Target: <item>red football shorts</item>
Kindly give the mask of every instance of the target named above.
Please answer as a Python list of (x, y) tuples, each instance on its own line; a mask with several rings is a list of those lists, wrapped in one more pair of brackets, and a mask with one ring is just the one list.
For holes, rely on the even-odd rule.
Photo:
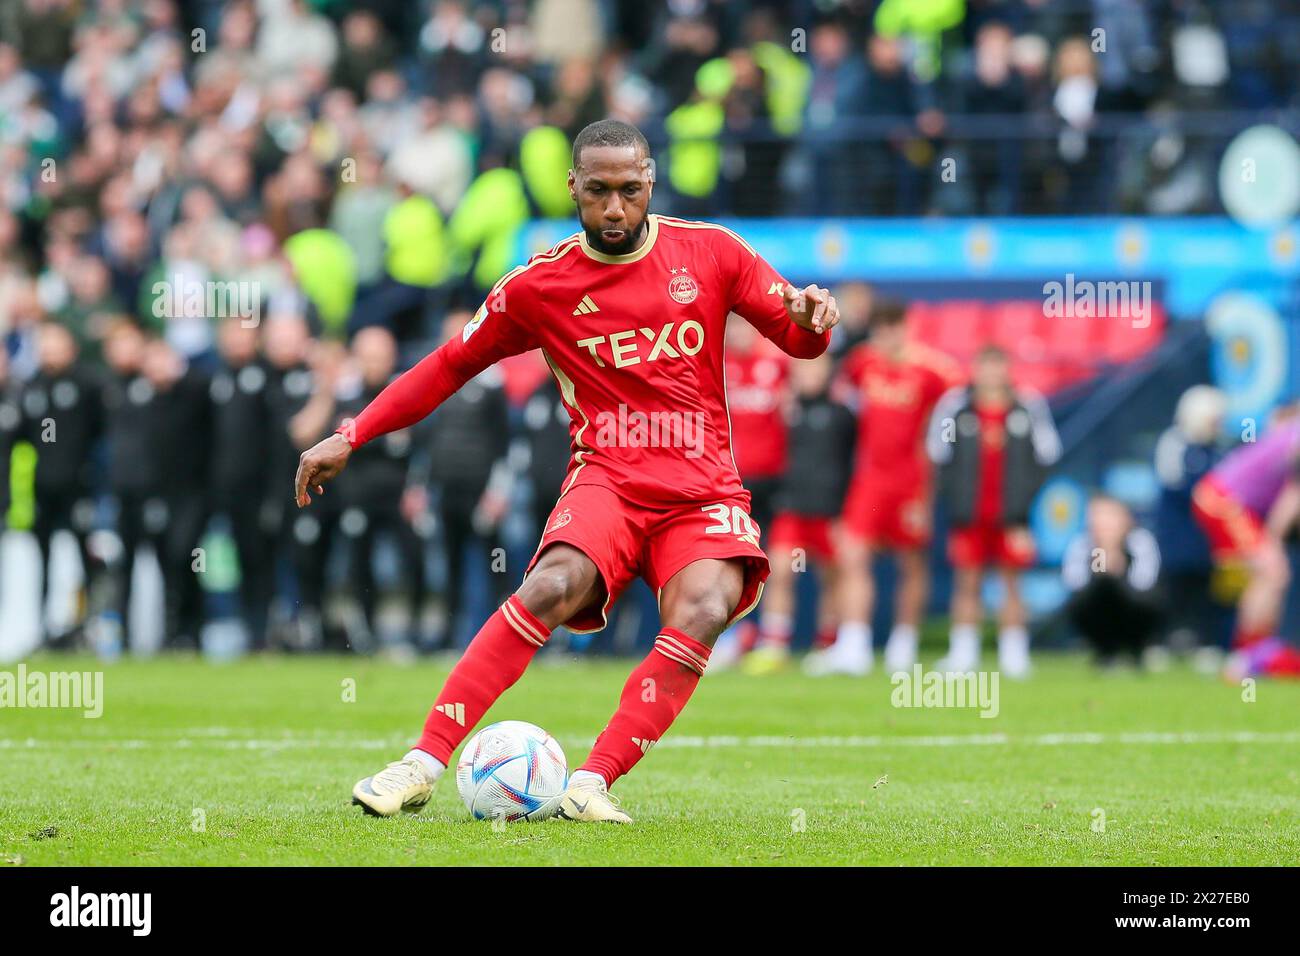
[(802, 548), (807, 556), (817, 561), (834, 562), (836, 554), (831, 529), (832, 523), (830, 518), (797, 514), (793, 512), (786, 511), (775, 514), (769, 532), (769, 549), (773, 551)]
[(702, 559), (744, 559), (745, 575), (741, 598), (728, 625), (744, 616), (757, 604), (770, 569), (766, 555), (759, 546), (760, 530), (749, 514), (747, 500), (737, 497), (706, 505), (694, 504), (662, 509), (645, 507), (628, 501), (601, 485), (580, 485), (562, 495), (548, 519), (542, 538), (525, 574), (530, 573), (547, 547), (564, 542), (582, 551), (594, 562), (605, 586), (605, 601), (582, 609), (564, 624), (569, 630), (584, 634), (605, 628), (609, 609), (635, 577), (642, 576), (658, 596), (668, 581), (690, 563)]
[(1213, 475), (1207, 475), (1194, 486), (1192, 496), (1192, 514), (1208, 537), (1213, 557), (1217, 564), (1249, 560), (1259, 548), (1266, 536), (1263, 524), (1258, 517), (1220, 485)]
[(951, 563), (957, 568), (980, 568), (993, 566), (1023, 570), (1033, 565), (1035, 558), (1035, 550), (1032, 536), (1025, 527), (1003, 527), (995, 525), (974, 524), (951, 529), (948, 542), (948, 556)]
[(857, 479), (850, 486), (842, 517), (842, 527), (847, 534), (872, 546), (890, 549), (911, 549), (925, 547), (931, 539), (931, 504), (927, 486), (924, 482), (885, 484), (875, 480)]

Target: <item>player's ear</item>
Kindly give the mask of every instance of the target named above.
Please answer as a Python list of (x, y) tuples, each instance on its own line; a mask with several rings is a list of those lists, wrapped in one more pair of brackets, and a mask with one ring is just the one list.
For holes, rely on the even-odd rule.
[(567, 183), (569, 194), (572, 200), (576, 203), (577, 199), (576, 190), (576, 177), (574, 169), (570, 169), (568, 172)]

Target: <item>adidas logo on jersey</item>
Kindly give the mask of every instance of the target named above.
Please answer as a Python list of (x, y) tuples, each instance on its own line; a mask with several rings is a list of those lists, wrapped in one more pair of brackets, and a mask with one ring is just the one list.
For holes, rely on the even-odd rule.
[(639, 747), (643, 754), (647, 753), (657, 742), (656, 740), (644, 739), (633, 737), (631, 739), (634, 744)]
[(575, 316), (588, 314), (600, 311), (598, 307), (591, 298), (590, 295), (584, 295), (582, 300), (572, 313)]
[(455, 722), (462, 727), (465, 726), (465, 705), (462, 703), (449, 703), (445, 704), (437, 704), (434, 709)]

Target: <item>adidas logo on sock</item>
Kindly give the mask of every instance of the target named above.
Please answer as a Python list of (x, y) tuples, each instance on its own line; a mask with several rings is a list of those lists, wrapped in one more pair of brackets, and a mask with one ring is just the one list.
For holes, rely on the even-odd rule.
[(647, 753), (657, 742), (656, 740), (644, 739), (633, 737), (631, 739), (634, 744), (640, 748), (643, 754)]
[(465, 705), (462, 703), (436, 704), (434, 710), (453, 720), (460, 726), (465, 726)]

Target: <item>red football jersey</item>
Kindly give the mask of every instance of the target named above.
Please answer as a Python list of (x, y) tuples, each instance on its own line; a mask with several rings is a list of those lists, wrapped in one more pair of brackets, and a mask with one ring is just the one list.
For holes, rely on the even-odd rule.
[(845, 360), (844, 373), (857, 387), (860, 401), (857, 475), (872, 481), (902, 485), (915, 483), (929, 477), (929, 461), (924, 449), (924, 435), (934, 406), (943, 393), (960, 382), (960, 370), (956, 362), (944, 354), (919, 345), (907, 344), (902, 361), (894, 361), (866, 343), (854, 350)]
[(805, 330), (791, 322), (783, 303), (784, 279), (734, 232), (717, 225), (649, 215), (646, 241), (633, 253), (613, 257), (593, 249), (581, 231), (509, 273), (498, 282), (461, 336), (443, 345), (406, 373), (341, 432), (355, 445), (420, 419), (480, 371), (506, 356), (541, 347), (571, 416), (571, 462), (560, 493), (581, 484), (601, 484), (635, 503), (655, 507), (720, 500), (744, 492), (732, 452), (723, 373), (723, 343), (727, 313), (735, 311), (788, 354), (808, 359), (824, 351), (830, 336)]
[(742, 478), (775, 478), (784, 474), (786, 462), (787, 430), (784, 407), (788, 373), (788, 357), (775, 347), (761, 338), (749, 352), (726, 349), (724, 360), (728, 404), (733, 430), (734, 457)]
[(980, 430), (980, 468), (976, 498), (975, 523), (986, 526), (999, 526), (1002, 507), (1003, 481), (1005, 458), (1006, 430), (1005, 425), (1010, 403), (998, 405), (980, 405), (975, 405)]

